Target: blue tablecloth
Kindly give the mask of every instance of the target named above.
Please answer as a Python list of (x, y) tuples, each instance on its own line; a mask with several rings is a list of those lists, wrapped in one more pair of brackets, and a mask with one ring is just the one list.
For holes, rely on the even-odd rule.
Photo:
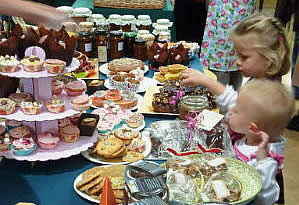
[[(12, 205), (19, 201), (28, 202), (32, 202), (41, 205), (80, 205), (95, 204), (84, 199), (77, 195), (73, 188), (73, 182), (78, 175), (84, 171), (96, 165), (92, 162), (87, 160), (81, 155), (77, 155), (66, 159), (54, 160), (43, 162), (35, 162), (33, 165), (32, 162), (3, 159), (0, 165), (0, 205)], [(175, 116), (151, 115), (145, 115), (146, 127), (152, 122), (158, 120), (175, 119)], [(200, 64), (197, 57), (191, 63), (190, 67), (195, 68), (200, 70)], [(151, 70), (145, 75), (148, 77), (152, 77), (154, 72)], [(100, 78), (104, 77), (102, 74)]]

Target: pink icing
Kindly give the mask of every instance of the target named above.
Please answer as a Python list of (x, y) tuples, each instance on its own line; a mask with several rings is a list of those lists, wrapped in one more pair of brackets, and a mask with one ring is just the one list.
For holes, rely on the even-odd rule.
[(14, 140), (13, 143), (14, 148), (18, 150), (28, 150), (32, 149), (35, 145), (35, 143), (32, 138), (21, 138)]

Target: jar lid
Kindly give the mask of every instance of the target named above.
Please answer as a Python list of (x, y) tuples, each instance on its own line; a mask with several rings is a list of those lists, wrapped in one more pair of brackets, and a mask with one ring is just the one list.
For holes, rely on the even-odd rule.
[(98, 20), (102, 20), (103, 19), (104, 21), (105, 17), (101, 14), (92, 14), (92, 18)]
[(138, 35), (134, 32), (125, 32), (124, 35), (124, 37), (133, 38), (134, 38)]
[(73, 12), (73, 8), (69, 6), (62, 6), (58, 7), (55, 9), (65, 14), (72, 14)]
[(131, 21), (136, 20), (134, 16), (132, 15), (124, 15), (120, 18), (123, 20), (127, 21)]
[(139, 30), (138, 33), (138, 35), (142, 35), (149, 34), (149, 31), (147, 30)]
[(73, 16), (85, 16), (89, 17), (91, 14), (92, 13), (90, 9), (88, 8), (80, 7), (82, 8), (75, 8), (73, 11)]
[(95, 30), (94, 33), (96, 36), (108, 36), (108, 31), (104, 30)]
[(120, 15), (116, 14), (112, 14), (108, 16), (110, 17), (107, 19), (120, 19), (122, 17)]
[(83, 37), (91, 36), (89, 35), (92, 33), (85, 31), (80, 31), (82, 32), (78, 32), (78, 36)]
[(170, 23), (169, 19), (159, 19), (158, 18), (157, 23), (163, 25), (168, 25)]
[(168, 27), (163, 25), (157, 25), (155, 28), (155, 30), (162, 32), (162, 31), (166, 31), (167, 32), (168, 31)]
[(141, 43), (139, 44), (146, 43), (146, 40), (142, 38), (136, 38), (135, 41), (135, 43)]
[(120, 36), (124, 33), (121, 31), (111, 31), (110, 34), (112, 36)]
[(150, 20), (150, 16), (148, 15), (138, 15), (137, 19), (138, 17), (138, 20)]

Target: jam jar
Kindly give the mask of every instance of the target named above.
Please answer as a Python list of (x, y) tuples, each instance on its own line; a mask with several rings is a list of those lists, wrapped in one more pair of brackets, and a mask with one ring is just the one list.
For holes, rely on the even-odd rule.
[(102, 30), (96, 29), (94, 33), (94, 37), (95, 53), (97, 55), (94, 55), (98, 58), (98, 62), (101, 63), (107, 62), (108, 58), (107, 48), (108, 42), (108, 31), (106, 30)]
[(121, 30), (124, 32), (131, 32), (136, 30), (136, 20), (134, 16), (132, 15), (123, 15), (121, 18)]
[(205, 109), (209, 108), (209, 102), (207, 97), (206, 96), (202, 96), (197, 95), (193, 96), (184, 96), (181, 100), (179, 106), (179, 119), (183, 120), (187, 120), (185, 116), (189, 113), (193, 118), (195, 117), (195, 113), (198, 113)]
[(109, 55), (111, 59), (113, 59), (122, 58), (123, 56), (124, 42), (124, 38), (122, 36), (123, 33), (120, 31), (112, 31), (110, 32), (109, 43), (110, 47), (109, 48)]
[(133, 48), (134, 58), (139, 60), (143, 61), (147, 60), (148, 56), (147, 58), (147, 49), (146, 40), (140, 38), (136, 38), (134, 44)]
[(79, 32), (78, 35), (78, 51), (84, 54), (88, 57), (91, 57), (92, 55), (93, 49), (92, 40), (93, 42), (92, 35), (90, 32)]
[(91, 11), (89, 8), (75, 8), (73, 11), (72, 19), (78, 24), (81, 22), (83, 22), (88, 21), (89, 17), (90, 17), (92, 12)]
[(109, 25), (109, 30), (111, 31), (115, 31), (120, 30), (121, 26), (120, 28), (121, 22), (121, 16), (117, 14), (112, 14), (108, 16), (110, 17), (108, 19)]
[(124, 35), (124, 56), (129, 57), (133, 57), (133, 47), (135, 39), (137, 35), (136, 33), (132, 32), (126, 32)]
[(138, 15), (137, 19), (137, 23), (136, 23), (138, 31), (139, 30), (148, 30), (149, 32), (150, 28), (150, 27), (152, 23), (152, 22), (149, 15)]

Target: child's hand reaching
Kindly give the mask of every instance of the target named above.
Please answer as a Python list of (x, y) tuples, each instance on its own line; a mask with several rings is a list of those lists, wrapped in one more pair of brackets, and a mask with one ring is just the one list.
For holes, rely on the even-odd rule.
[(187, 69), (181, 74), (180, 79), (182, 80), (181, 83), (182, 85), (191, 86), (195, 87), (203, 85), (204, 87), (205, 82), (208, 77), (206, 75), (199, 71), (194, 69)]
[(265, 132), (260, 130), (256, 125), (257, 124), (251, 123), (251, 125), (249, 129), (249, 134), (257, 136), (259, 139), (260, 137), (260, 143), (258, 145), (258, 149), (256, 153), (256, 160), (259, 161), (266, 159), (269, 155), (269, 150), (268, 146), (270, 138), (270, 136), (266, 133)]

